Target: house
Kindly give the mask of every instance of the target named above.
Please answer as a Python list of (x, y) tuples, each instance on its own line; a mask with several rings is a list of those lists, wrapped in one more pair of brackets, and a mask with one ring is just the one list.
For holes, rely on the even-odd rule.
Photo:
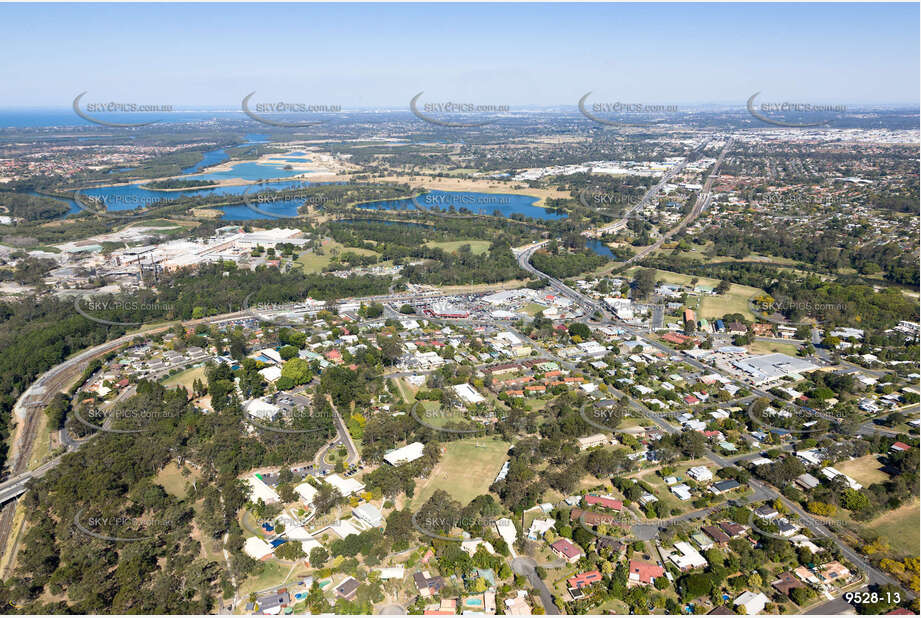
[(778, 579), (771, 583), (771, 586), (784, 595), (789, 596), (791, 591), (797, 588), (805, 588), (805, 586), (793, 573), (788, 571), (781, 574)]
[(804, 490), (811, 490), (820, 485), (820, 481), (816, 478), (810, 474), (804, 473), (798, 477), (794, 482)]
[(689, 469), (687, 475), (698, 482), (708, 482), (712, 480), (713, 476), (709, 469), (704, 466), (696, 466)]
[(653, 583), (656, 578), (664, 576), (665, 571), (664, 568), (655, 564), (636, 560), (630, 560), (628, 566), (628, 586), (637, 585), (648, 585)]
[(414, 461), (422, 457), (424, 451), (424, 447), (423, 443), (417, 441), (386, 453), (383, 458), (389, 465), (396, 466)]
[[(508, 518), (501, 518), (495, 522), (495, 527), (498, 534), (506, 543), (511, 548), (517, 538), (517, 531), (513, 521)], [(552, 519), (551, 522), (555, 523)]]
[(551, 550), (557, 555), (569, 563), (576, 563), (585, 553), (577, 546), (567, 539), (561, 538), (550, 545)]
[(496, 553), (491, 543), (480, 538), (476, 538), (474, 539), (468, 539), (461, 542), (460, 549), (472, 557), (474, 555), (480, 546), (484, 547), (487, 552), (491, 554)]
[(281, 614), (284, 609), (289, 604), (291, 599), (289, 594), (286, 589), (281, 589), (276, 592), (256, 598), (253, 610), (265, 615), (276, 615)]
[(713, 525), (709, 525), (701, 528), (701, 530), (717, 544), (723, 544), (728, 543), (732, 538), (717, 526)]
[(778, 511), (772, 506), (766, 504), (759, 507), (754, 510), (755, 515), (762, 519), (769, 520), (773, 519), (779, 515)]
[(755, 593), (747, 591), (735, 599), (733, 603), (736, 608), (744, 614), (749, 615), (756, 615), (763, 611), (769, 600), (762, 592)]
[(384, 523), (383, 515), (377, 507), (369, 503), (364, 503), (352, 509), (353, 516), (371, 527), (382, 527)]
[(421, 596), (425, 598), (438, 593), (444, 588), (444, 582), (443, 578), (437, 576), (433, 577), (426, 571), (423, 572), (417, 572), (413, 574), (413, 580), (415, 585)]
[(604, 508), (620, 512), (623, 507), (623, 502), (610, 496), (598, 496), (591, 494), (584, 496), (584, 501), (587, 506), (600, 506)]
[(536, 540), (543, 537), (544, 534), (550, 529), (555, 527), (555, 520), (550, 518), (545, 519), (537, 519), (533, 520), (529, 529), (527, 535), (530, 540)]
[(897, 441), (891, 445), (890, 450), (898, 452), (902, 452), (910, 450), (910, 446), (900, 441)]
[(685, 484), (677, 484), (679, 485), (674, 485), (669, 488), (671, 492), (677, 496), (680, 500), (685, 501), (690, 500), (692, 496), (690, 491), (690, 487)]
[(346, 600), (353, 600), (355, 597), (360, 584), (355, 578), (349, 576), (335, 588), (336, 595)]
[(708, 563), (704, 557), (687, 542), (682, 541), (675, 543), (674, 547), (678, 553), (671, 553), (668, 557), (681, 571), (685, 571), (693, 569), (706, 567)]
[(747, 528), (739, 523), (725, 521), (718, 524), (723, 531), (732, 538), (736, 538), (744, 535)]
[(710, 492), (717, 496), (728, 492), (741, 486), (741, 485), (736, 479), (727, 479), (713, 484), (710, 488)]
[(848, 579), (851, 575), (850, 571), (838, 561), (832, 561), (821, 566), (816, 569), (816, 574), (824, 583), (832, 583), (839, 579)]
[(527, 592), (522, 590), (513, 598), (505, 600), (505, 615), (524, 615), (528, 616), (532, 614), (531, 609), (527, 601)]
[(572, 589), (580, 589), (587, 586), (602, 581), (602, 576), (599, 570), (593, 570), (591, 571), (583, 572), (567, 579), (567, 586)]
[(595, 526), (603, 524), (608, 525), (615, 523), (616, 519), (612, 514), (606, 513), (602, 513), (591, 511), (587, 511), (577, 508), (570, 510), (570, 521), (573, 522), (577, 521), (583, 524), (591, 526)]

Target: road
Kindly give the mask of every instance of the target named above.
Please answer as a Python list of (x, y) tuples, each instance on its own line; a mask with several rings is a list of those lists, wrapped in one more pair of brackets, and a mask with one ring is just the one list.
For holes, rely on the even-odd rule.
[(539, 576), (536, 571), (537, 563), (531, 558), (524, 556), (520, 556), (513, 559), (511, 565), (514, 572), (519, 575), (524, 575), (529, 581), (531, 585), (538, 593), (541, 599), (542, 604), (547, 615), (561, 615), (561, 611), (553, 601), (553, 597), (549, 589), (545, 583)]
[[(909, 600), (916, 596), (903, 588), (896, 580), (872, 566), (859, 554), (823, 525), (801, 509), (799, 505), (791, 502), (774, 489), (755, 479), (750, 479), (749, 484), (757, 497), (762, 500), (780, 499), (789, 509), (797, 514), (804, 525), (816, 536), (831, 539), (847, 559), (866, 573), (870, 584), (891, 584), (899, 587)], [(518, 257), (520, 266), (538, 277), (548, 280), (550, 286), (560, 294), (572, 299), (582, 307), (599, 312), (604, 318), (598, 324), (614, 325), (631, 333), (646, 344), (657, 348), (670, 355), (674, 355), (674, 351), (663, 344), (645, 337), (644, 333), (627, 325), (611, 320), (604, 308), (597, 302), (568, 287), (562, 282), (539, 271), (530, 264), (530, 256), (542, 245), (535, 245), (521, 252)], [(758, 395), (772, 401), (776, 399), (772, 394), (742, 383), (733, 376), (726, 374), (718, 368), (709, 366), (690, 358), (682, 357), (682, 361), (705, 371), (718, 373)], [(629, 398), (632, 406), (641, 411), (658, 426), (671, 433), (681, 431), (632, 398)], [(731, 459), (724, 458), (708, 450), (705, 455), (719, 467), (733, 467), (737, 464)]]
[(709, 205), (711, 198), (710, 192), (713, 180), (733, 143), (730, 138), (726, 143), (706, 181), (691, 212), (682, 219), (677, 226), (664, 233), (654, 244), (647, 247), (626, 261), (625, 266), (639, 261), (660, 248), (666, 241), (686, 227), (698, 217)]

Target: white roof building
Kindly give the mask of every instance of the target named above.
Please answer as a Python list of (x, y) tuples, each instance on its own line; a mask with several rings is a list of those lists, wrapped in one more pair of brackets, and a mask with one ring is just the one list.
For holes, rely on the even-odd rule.
[(674, 547), (679, 553), (671, 553), (668, 558), (682, 571), (695, 568), (701, 568), (706, 567), (708, 563), (702, 555), (687, 542), (682, 541), (675, 543)]
[(747, 591), (734, 600), (734, 605), (742, 610), (747, 615), (755, 615), (759, 614), (770, 600), (762, 592), (754, 593)]
[(517, 530), (512, 520), (505, 518), (501, 518), (494, 523), (498, 534), (507, 544), (510, 547), (512, 547), (517, 537)]
[(303, 502), (307, 504), (311, 504), (318, 493), (318, 490), (308, 482), (304, 482), (294, 487), (294, 491), (299, 494)]
[(688, 476), (699, 482), (708, 482), (712, 480), (713, 476), (710, 470), (704, 466), (696, 466), (688, 469)]
[(372, 504), (368, 503), (364, 503), (352, 509), (353, 516), (370, 526), (375, 527), (381, 527), (384, 523), (384, 519), (380, 510)]
[(273, 383), (278, 380), (282, 376), (282, 372), (281, 368), (275, 365), (274, 365), (260, 369), (258, 373), (269, 382)]
[(402, 580), (405, 574), (405, 568), (402, 566), (398, 566), (394, 567), (389, 567), (377, 569), (381, 580), (386, 580), (395, 579)]
[(272, 554), (274, 549), (271, 545), (262, 539), (254, 536), (246, 539), (243, 550), (247, 555), (256, 560), (263, 560)]
[(268, 421), (274, 420), (279, 414), (282, 409), (278, 406), (262, 399), (253, 399), (245, 404), (245, 410), (248, 415), (255, 418)]
[(335, 473), (326, 477), (324, 480), (339, 491), (340, 495), (347, 497), (353, 494), (363, 491), (365, 487), (361, 482), (353, 478), (344, 478)]
[(478, 392), (469, 384), (464, 383), (464, 384), (453, 385), (453, 389), (460, 399), (468, 404), (475, 405), (486, 401), (486, 398)]
[(420, 442), (415, 442), (391, 451), (384, 455), (384, 460), (391, 465), (395, 466), (414, 461), (422, 457), (424, 449), (424, 445)]
[(242, 480), (248, 486), (249, 492), (249, 500), (254, 503), (261, 499), (266, 504), (276, 503), (280, 501), (280, 496), (257, 475), (253, 475)]

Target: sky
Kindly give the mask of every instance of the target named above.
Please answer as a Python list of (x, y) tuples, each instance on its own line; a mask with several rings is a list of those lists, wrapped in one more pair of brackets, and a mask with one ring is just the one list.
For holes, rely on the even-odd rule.
[(0, 107), (69, 107), (76, 95), (87, 90), (85, 101), (113, 101), (234, 110), (246, 94), (257, 91), (253, 100), (360, 107), (405, 107), (416, 93), (425, 92), (423, 100), (518, 106), (573, 105), (590, 90), (592, 101), (652, 104), (742, 104), (754, 92), (763, 92), (759, 100), (847, 104), (919, 104), (919, 4), (261, 4), (210, 4), (0, 4), (0, 36), (4, 58), (0, 66)]

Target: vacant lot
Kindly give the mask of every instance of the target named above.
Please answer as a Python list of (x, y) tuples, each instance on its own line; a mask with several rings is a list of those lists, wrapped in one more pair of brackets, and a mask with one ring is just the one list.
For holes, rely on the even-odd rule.
[[(696, 310), (699, 318), (712, 318), (721, 317), (728, 313), (739, 313), (749, 319), (754, 319), (748, 308), (748, 299), (764, 292), (760, 289), (736, 284), (732, 284), (728, 292), (719, 296), (704, 296), (697, 301), (689, 299), (692, 308)], [(662, 270), (656, 270), (656, 281), (674, 284), (689, 285), (694, 276)], [(715, 288), (721, 280), (705, 277), (697, 277), (696, 285)], [(631, 274), (635, 274), (636, 268), (626, 271)]]
[(921, 539), (919, 532), (921, 525), (921, 512), (918, 500), (914, 501), (890, 512), (884, 514), (870, 522), (866, 527), (877, 532), (888, 540), (894, 553), (901, 556), (916, 555)]
[(472, 438), (444, 444), (445, 451), (430, 477), (418, 486), (413, 501), (413, 508), (421, 506), (437, 489), (442, 489), (464, 505), (477, 496), (487, 493), (490, 486), (504, 463), (510, 444), (500, 440), (486, 438), (480, 439)]
[(771, 341), (753, 341), (749, 347), (751, 354), (756, 355), (772, 353), (782, 353), (795, 357), (797, 353), (798, 347), (794, 344)]
[(850, 461), (837, 463), (834, 467), (843, 473), (853, 478), (865, 487), (875, 483), (886, 481), (890, 477), (882, 469), (882, 465), (874, 454), (870, 454)]
[(453, 253), (457, 251), (462, 246), (469, 245), (473, 254), (477, 255), (485, 253), (488, 249), (491, 243), (486, 240), (461, 240), (457, 241), (433, 241), (426, 243), (426, 246), (439, 248), (446, 252)]
[(159, 472), (155, 478), (155, 483), (161, 486), (168, 493), (178, 498), (182, 499), (186, 497), (186, 483), (191, 483), (201, 478), (201, 474), (196, 470), (185, 465), (181, 470), (175, 462), (170, 462)]
[(194, 380), (199, 379), (203, 384), (207, 382), (205, 375), (206, 368), (203, 366), (189, 369), (170, 376), (163, 380), (163, 386), (170, 387), (182, 386), (191, 393)]
[(341, 255), (347, 253), (351, 253), (362, 256), (377, 255), (376, 252), (361, 248), (347, 247), (331, 239), (325, 239), (322, 243), (322, 247), (316, 253), (313, 251), (305, 251), (300, 254), (294, 264), (299, 264), (302, 269), (305, 273), (315, 273), (319, 272), (331, 262), (335, 256)]

